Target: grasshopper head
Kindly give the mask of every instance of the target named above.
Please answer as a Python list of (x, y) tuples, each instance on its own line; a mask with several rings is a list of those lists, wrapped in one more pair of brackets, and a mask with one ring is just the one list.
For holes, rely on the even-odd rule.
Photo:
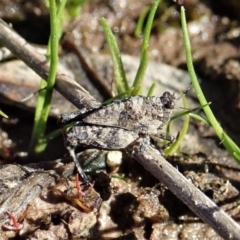
[(162, 103), (165, 108), (170, 109), (174, 109), (175, 105), (175, 98), (174, 94), (169, 93), (171, 92), (165, 91), (167, 92), (164, 92), (162, 96), (160, 98)]

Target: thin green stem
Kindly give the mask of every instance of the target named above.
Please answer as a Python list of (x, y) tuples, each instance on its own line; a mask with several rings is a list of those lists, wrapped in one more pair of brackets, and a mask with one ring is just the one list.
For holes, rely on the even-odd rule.
[[(206, 104), (207, 104), (207, 102), (198, 82), (193, 65), (192, 60), (191, 53), (191, 49), (190, 42), (188, 34), (186, 21), (185, 12), (183, 7), (181, 7), (181, 17), (182, 29), (183, 33), (185, 50), (186, 54), (187, 64), (188, 69), (192, 82), (193, 86), (195, 90), (200, 103), (202, 106)], [(211, 125), (214, 129), (221, 142), (233, 157), (239, 162), (240, 160), (240, 150), (238, 147), (226, 133), (225, 133), (212, 112), (210, 107), (206, 105), (203, 109)]]
[(100, 22), (103, 28), (105, 37), (109, 46), (112, 58), (114, 71), (116, 84), (117, 86), (118, 94), (120, 94), (128, 91), (129, 89), (128, 83), (126, 78), (124, 69), (122, 61), (120, 52), (115, 38), (105, 18), (101, 17), (103, 18), (100, 18)]
[[(184, 116), (184, 120), (183, 127), (181, 129), (180, 133), (179, 133), (177, 138), (175, 142), (167, 149), (164, 151), (166, 155), (169, 155), (175, 153), (179, 148), (182, 141), (188, 130), (189, 126), (190, 118), (189, 114), (185, 114)], [(187, 107), (187, 102), (185, 97), (183, 97), (183, 104), (186, 109)]]
[(144, 78), (144, 77), (148, 63), (148, 54), (149, 40), (153, 22), (156, 11), (160, 2), (160, 0), (155, 0), (151, 8), (147, 22), (143, 37), (143, 40), (141, 48), (140, 63), (139, 67), (137, 71), (133, 85), (133, 90), (132, 95), (137, 95), (142, 93), (142, 86)]
[(140, 37), (143, 31), (143, 25), (148, 13), (149, 13), (149, 12), (151, 8), (150, 6), (146, 8), (141, 14), (138, 20), (135, 30), (134, 34), (136, 35), (134, 36)]
[(5, 118), (9, 118), (8, 117), (5, 113), (0, 110), (0, 115)]
[(156, 83), (153, 83), (148, 91), (147, 95), (148, 97), (153, 96), (153, 93), (155, 89), (156, 85)]
[[(48, 54), (50, 51), (50, 66), (49, 75), (47, 83), (46, 90), (41, 91), (38, 98), (38, 103), (36, 111), (35, 116), (34, 126), (30, 146), (30, 152), (39, 153), (44, 151), (47, 143), (43, 140), (46, 128), (47, 121), (50, 109), (51, 103), (52, 94), (54, 87), (57, 68), (58, 60), (58, 52), (59, 30), (59, 19), (66, 3), (66, 0), (62, 1), (57, 11), (56, 7), (55, 0), (49, 0), (50, 12), (50, 24), (51, 30), (50, 39), (48, 47)], [(40, 87), (42, 88), (45, 86), (42, 79)]]
[(34, 147), (43, 134), (41, 131), (40, 122), (41, 115), (45, 97), (46, 93), (46, 89), (45, 89), (47, 85), (46, 81), (42, 80), (41, 80), (40, 84), (39, 89), (44, 89), (40, 91), (38, 95), (36, 109), (35, 108), (34, 124), (31, 139), (29, 148), (29, 152), (32, 153), (34, 152)]
[(200, 120), (209, 125), (210, 125), (209, 121), (208, 123), (206, 119), (204, 119), (200, 116), (193, 113), (194, 112), (198, 111), (202, 109), (206, 106), (210, 105), (210, 103), (206, 103), (208, 104), (192, 109), (189, 109), (187, 110), (174, 115), (174, 116), (171, 117), (170, 121), (172, 121), (187, 114), (189, 114), (196, 119)]

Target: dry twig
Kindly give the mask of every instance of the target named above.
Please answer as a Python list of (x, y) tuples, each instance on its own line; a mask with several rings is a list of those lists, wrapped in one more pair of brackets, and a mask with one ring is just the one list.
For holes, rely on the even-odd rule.
[[(31, 45), (22, 38), (10, 27), (4, 21), (0, 19), (0, 43), (11, 51), (13, 54), (24, 62), (40, 76), (46, 80), (48, 79), (49, 69), (49, 63), (46, 57), (41, 54)], [(101, 104), (95, 100), (87, 91), (68, 76), (59, 70), (58, 70), (56, 78), (56, 82), (55, 89), (63, 95), (67, 99), (77, 107), (82, 108), (86, 106), (98, 107)]]
[(161, 182), (184, 203), (196, 214), (206, 223), (207, 223), (224, 239), (240, 239), (240, 226), (228, 215), (222, 210), (218, 206), (191, 183), (179, 172), (169, 163), (163, 158), (160, 152), (150, 146), (150, 140), (147, 138), (141, 138), (130, 147), (129, 152), (131, 153), (135, 160), (139, 162), (142, 166), (154, 176)]

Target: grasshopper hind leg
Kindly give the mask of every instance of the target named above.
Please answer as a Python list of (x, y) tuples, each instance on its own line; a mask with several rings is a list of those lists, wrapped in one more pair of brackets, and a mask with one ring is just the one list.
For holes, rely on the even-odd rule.
[(83, 170), (78, 160), (77, 159), (74, 149), (71, 147), (67, 147), (68, 150), (70, 155), (74, 161), (77, 169), (82, 179), (86, 185), (90, 186), (91, 184), (87, 176)]
[(170, 134), (164, 133), (159, 133), (158, 136), (158, 138), (169, 141), (169, 142), (162, 147), (163, 150), (170, 146), (174, 141), (175, 139), (175, 137)]

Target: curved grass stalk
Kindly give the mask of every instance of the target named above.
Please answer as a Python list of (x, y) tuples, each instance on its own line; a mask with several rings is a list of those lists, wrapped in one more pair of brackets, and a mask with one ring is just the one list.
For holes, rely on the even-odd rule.
[(191, 52), (191, 47), (188, 34), (186, 20), (184, 7), (181, 7), (181, 19), (183, 35), (184, 39), (184, 43), (186, 55), (188, 71), (190, 75), (193, 86), (196, 92), (196, 94), (201, 105), (204, 106), (203, 109), (205, 113), (210, 124), (213, 128), (220, 141), (231, 155), (233, 156), (238, 163), (240, 163), (240, 150), (239, 148), (233, 140), (225, 133), (215, 117), (210, 107), (206, 105), (207, 103), (206, 99), (202, 91), (197, 79), (193, 65), (192, 61)]

